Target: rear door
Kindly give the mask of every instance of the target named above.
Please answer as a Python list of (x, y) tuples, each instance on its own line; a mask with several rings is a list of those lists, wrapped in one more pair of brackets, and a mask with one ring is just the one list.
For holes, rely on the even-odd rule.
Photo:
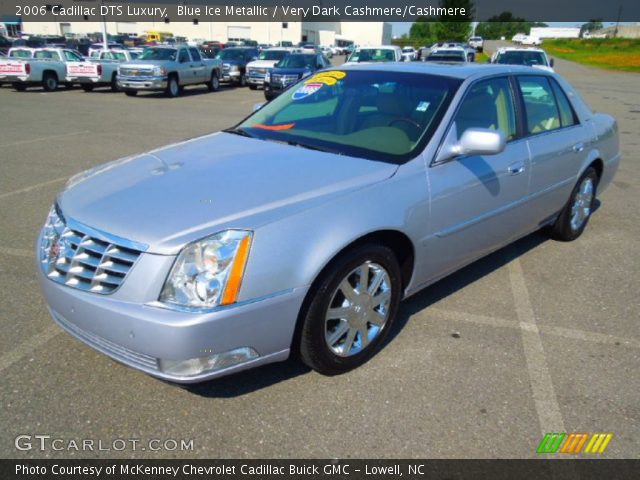
[[(530, 228), (523, 206), (527, 196), (530, 171), (529, 156), (526, 141), (521, 136), (521, 123), (517, 114), (513, 82), (506, 76), (477, 81), (470, 86), (458, 108), (453, 121), (449, 128), (449, 135), (454, 135), (458, 140), (468, 128), (483, 128), (503, 131), (507, 139), (505, 151), (495, 155), (461, 156), (431, 165), (428, 171), (431, 201), (430, 234), (425, 245), (427, 252), (427, 271), (436, 276), (442, 276), (508, 242)], [(426, 103), (422, 108), (431, 108)]]
[(525, 131), (531, 155), (531, 212), (536, 222), (541, 222), (559, 212), (567, 201), (571, 191), (577, 180), (577, 175), (582, 164), (586, 157), (591, 135), (588, 127), (580, 123), (564, 91), (552, 77), (541, 75), (523, 75), (516, 78), (524, 109)]
[(205, 65), (201, 55), (197, 48), (193, 47), (190, 47), (189, 50), (192, 61), (191, 65), (194, 73), (194, 83), (201, 83), (206, 81), (206, 76)]

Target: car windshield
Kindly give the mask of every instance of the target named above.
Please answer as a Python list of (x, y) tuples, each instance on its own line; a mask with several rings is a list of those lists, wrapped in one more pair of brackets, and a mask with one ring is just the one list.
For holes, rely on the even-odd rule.
[(546, 57), (541, 51), (507, 51), (498, 54), (495, 63), (501, 64), (524, 65), (531, 66), (535, 65), (548, 66)]
[(245, 54), (245, 50), (241, 49), (231, 49), (227, 48), (219, 52), (216, 58), (223, 60), (240, 60), (244, 59)]
[(172, 48), (159, 48), (153, 47), (145, 50), (139, 58), (141, 60), (166, 60), (175, 61), (176, 59), (177, 50)]
[(293, 54), (287, 56), (277, 63), (276, 66), (278, 68), (300, 68), (311, 67), (314, 65), (315, 57), (317, 57), (313, 54)]
[(376, 62), (395, 61), (394, 51), (389, 49), (357, 49), (351, 56), (348, 61), (351, 62)]
[(403, 48), (402, 52), (405, 53), (410, 53), (414, 51), (415, 50), (411, 47), (407, 47)]
[(402, 163), (416, 155), (432, 136), (461, 81), (450, 77), (402, 72), (329, 70), (320, 72), (302, 82), (296, 84), (238, 125), (232, 132), (269, 141), (278, 141), (301, 147), (393, 163)]
[(258, 58), (260, 60), (278, 60), (278, 61), (284, 58), (289, 52), (284, 50), (267, 50), (262, 52), (261, 52)]

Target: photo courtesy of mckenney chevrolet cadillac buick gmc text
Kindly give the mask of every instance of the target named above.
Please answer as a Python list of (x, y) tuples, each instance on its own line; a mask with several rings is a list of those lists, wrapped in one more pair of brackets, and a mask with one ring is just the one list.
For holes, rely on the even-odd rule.
[(340, 374), (361, 365), (379, 350), (393, 325), (401, 300), (477, 259), (542, 227), (554, 238), (567, 241), (580, 237), (593, 211), (596, 195), (609, 185), (620, 161), (617, 122), (607, 114), (593, 113), (563, 78), (549, 71), (506, 65), (377, 63), (349, 65), (339, 69), (322, 70), (300, 80), (235, 127), (100, 166), (71, 178), (51, 209), (36, 246), (41, 285), (53, 319), (69, 333), (116, 360), (160, 378), (178, 382), (196, 382), (298, 355), (305, 364), (324, 374)]

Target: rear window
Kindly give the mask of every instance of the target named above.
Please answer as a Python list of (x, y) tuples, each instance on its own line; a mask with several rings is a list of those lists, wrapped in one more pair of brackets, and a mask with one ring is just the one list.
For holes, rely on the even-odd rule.
[(60, 60), (60, 57), (57, 52), (53, 51), (38, 51), (34, 53), (34, 58), (37, 59), (43, 59)]

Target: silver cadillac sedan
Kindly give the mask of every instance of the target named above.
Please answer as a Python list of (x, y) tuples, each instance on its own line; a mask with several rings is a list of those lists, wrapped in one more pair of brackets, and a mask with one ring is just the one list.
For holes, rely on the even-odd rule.
[(361, 365), (376, 353), (393, 327), (400, 301), (477, 259), (542, 227), (555, 239), (569, 241), (579, 237), (587, 225), (597, 195), (609, 185), (620, 161), (617, 122), (609, 115), (592, 112), (562, 76), (519, 66), (424, 64), (362, 64), (321, 71), (302, 80), (232, 128), (103, 165), (73, 177), (56, 199), (36, 244), (40, 283), (53, 319), (70, 334), (120, 362), (166, 380), (185, 383), (202, 381), (298, 355), (305, 364), (326, 375), (340, 374)]

